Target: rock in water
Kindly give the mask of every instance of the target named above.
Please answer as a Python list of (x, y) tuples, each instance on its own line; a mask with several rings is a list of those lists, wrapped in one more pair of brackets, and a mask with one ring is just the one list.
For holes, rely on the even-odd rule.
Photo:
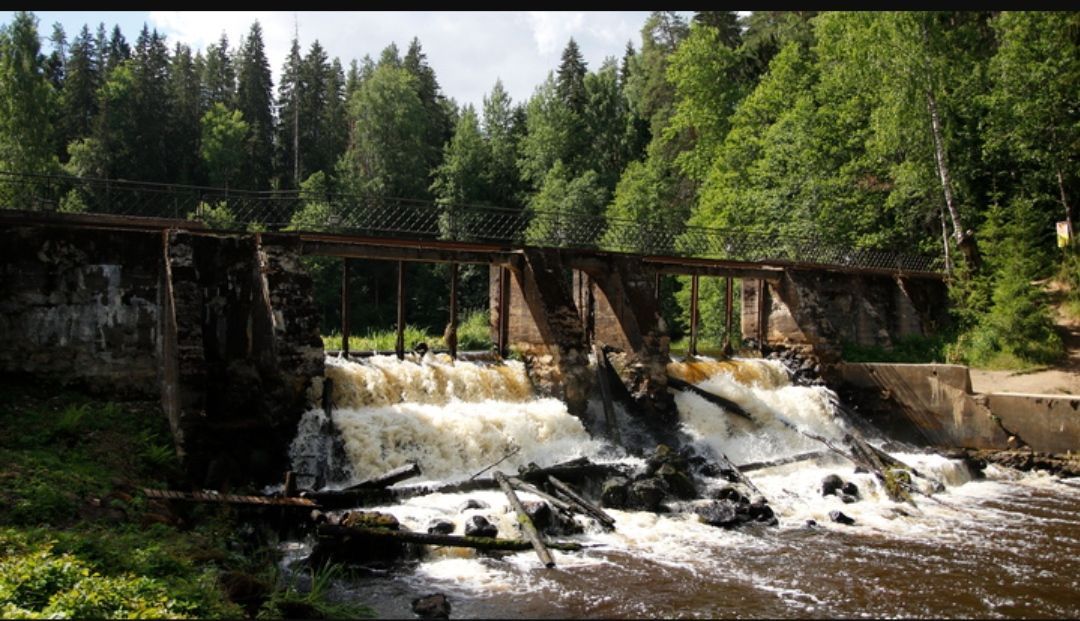
[(655, 512), (659, 509), (665, 493), (661, 480), (654, 478), (645, 478), (632, 483), (627, 490), (627, 509)]
[(450, 602), (446, 596), (442, 594), (432, 594), (420, 598), (414, 599), (412, 603), (412, 611), (421, 618), (427, 618), (446, 619), (450, 618), (451, 608)]
[(626, 507), (627, 501), (627, 489), (630, 481), (624, 477), (613, 477), (608, 479), (604, 482), (601, 497), (601, 502), (602, 506), (607, 508), (622, 509)]
[(466, 523), (465, 528), (465, 535), (476, 537), (496, 537), (498, 533), (498, 528), (487, 520), (484, 516), (478, 515), (472, 515)]
[(834, 494), (844, 486), (844, 482), (838, 475), (830, 474), (823, 479), (821, 485), (821, 490), (822, 496), (826, 496)]
[(859, 490), (857, 486), (854, 482), (849, 481), (844, 483), (840, 490), (844, 495), (850, 496), (857, 500), (860, 498), (860, 494)]
[(448, 520), (442, 519), (436, 519), (431, 521), (427, 529), (427, 532), (433, 534), (452, 534), (455, 529), (454, 523)]
[(837, 510), (832, 510), (829, 514), (830, 519), (834, 522), (847, 525), (851, 525), (855, 523), (854, 519), (841, 512)]
[(466, 500), (460, 508), (459, 511), (463, 511), (471, 509), (485, 509), (489, 508), (488, 504), (483, 501), (471, 498)]
[(714, 526), (727, 528), (732, 527), (740, 523), (737, 513), (737, 508), (736, 504), (728, 500), (713, 500), (705, 504), (699, 505), (694, 508), (695, 512), (704, 523)]

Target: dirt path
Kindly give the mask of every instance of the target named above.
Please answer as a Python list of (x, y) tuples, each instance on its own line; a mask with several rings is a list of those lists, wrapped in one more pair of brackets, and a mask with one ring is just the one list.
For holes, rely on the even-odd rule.
[(1051, 283), (1048, 288), (1055, 311), (1055, 322), (1067, 351), (1067, 357), (1056, 366), (1045, 370), (1032, 372), (993, 371), (971, 368), (970, 373), (973, 391), (977, 393), (1009, 392), (1080, 395), (1080, 320), (1071, 318), (1064, 312), (1060, 303), (1065, 294), (1056, 283)]

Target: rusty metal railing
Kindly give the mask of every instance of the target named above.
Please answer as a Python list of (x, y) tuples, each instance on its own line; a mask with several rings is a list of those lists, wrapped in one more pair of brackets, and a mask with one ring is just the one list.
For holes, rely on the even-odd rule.
[(942, 271), (941, 258), (895, 251), (845, 248), (816, 237), (785, 235), (745, 229), (720, 229), (656, 222), (640, 222), (596, 215), (540, 211), (373, 196), (295, 191), (255, 192), (223, 188), (0, 172), (0, 209), (109, 215), (131, 218), (162, 218), (176, 220), (196, 220), (217, 229), (335, 233), (399, 239), (494, 243), (515, 247), (534, 246), (761, 263), (812, 264), (862, 270), (933, 273)]

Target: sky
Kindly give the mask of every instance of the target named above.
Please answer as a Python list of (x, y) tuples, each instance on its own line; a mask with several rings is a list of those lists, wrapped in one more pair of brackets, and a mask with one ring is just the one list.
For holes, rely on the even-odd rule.
[[(303, 54), (317, 38), (331, 59), (338, 57), (347, 71), (350, 60), (361, 60), (366, 53), (377, 60), (382, 50), (393, 41), (403, 55), (414, 36), (418, 38), (444, 94), (462, 105), (472, 103), (478, 110), (498, 78), (515, 102), (525, 102), (559, 62), (561, 53), (571, 36), (577, 43), (590, 70), (598, 68), (606, 57), (622, 58), (628, 41), (638, 50), (641, 46), (640, 32), (649, 11), (548, 11), (544, 12), (336, 11), (302, 12), (266, 11), (261, 12), (131, 11), (35, 11), (44, 51), (52, 50), (47, 41), (55, 23), (61, 23), (70, 41), (86, 23), (93, 32), (102, 21), (109, 31), (117, 23), (130, 44), (134, 43), (144, 23), (166, 36), (170, 50), (179, 40), (200, 51), (226, 33), (232, 50), (257, 18), (261, 26), (276, 90), (278, 77), (295, 31), (298, 35)], [(5, 23), (10, 22), (12, 12), (2, 14)], [(691, 12), (680, 12), (689, 19)]]

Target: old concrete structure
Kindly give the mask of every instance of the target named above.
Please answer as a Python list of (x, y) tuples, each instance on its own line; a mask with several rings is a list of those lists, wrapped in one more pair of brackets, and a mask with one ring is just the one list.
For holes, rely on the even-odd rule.
[(837, 347), (845, 342), (890, 347), (898, 337), (934, 334), (947, 323), (947, 289), (941, 278), (914, 278), (891, 275), (842, 273), (833, 271), (788, 269), (776, 283), (744, 278), (742, 282), (742, 335), (768, 343), (809, 347), (826, 356), (835, 355)]
[(930, 446), (984, 449), (1006, 449), (1026, 446), (1039, 452), (1060, 453), (1080, 451), (1080, 397), (1063, 395), (1035, 395), (1012, 393), (973, 394), (968, 367), (959, 365), (869, 363), (845, 363), (838, 366), (840, 389), (848, 393), (849, 401), (859, 403), (859, 413), (892, 437)]
[(196, 480), (215, 487), (230, 480), (278, 478), (285, 467), (286, 449), (305, 406), (310, 378), (322, 375), (323, 354), (309, 278), (298, 263), (297, 239), (286, 236), (233, 235), (153, 230), (125, 230), (5, 225), (0, 233), (0, 373), (23, 373), (108, 394), (114, 397), (161, 398), (183, 462)]

